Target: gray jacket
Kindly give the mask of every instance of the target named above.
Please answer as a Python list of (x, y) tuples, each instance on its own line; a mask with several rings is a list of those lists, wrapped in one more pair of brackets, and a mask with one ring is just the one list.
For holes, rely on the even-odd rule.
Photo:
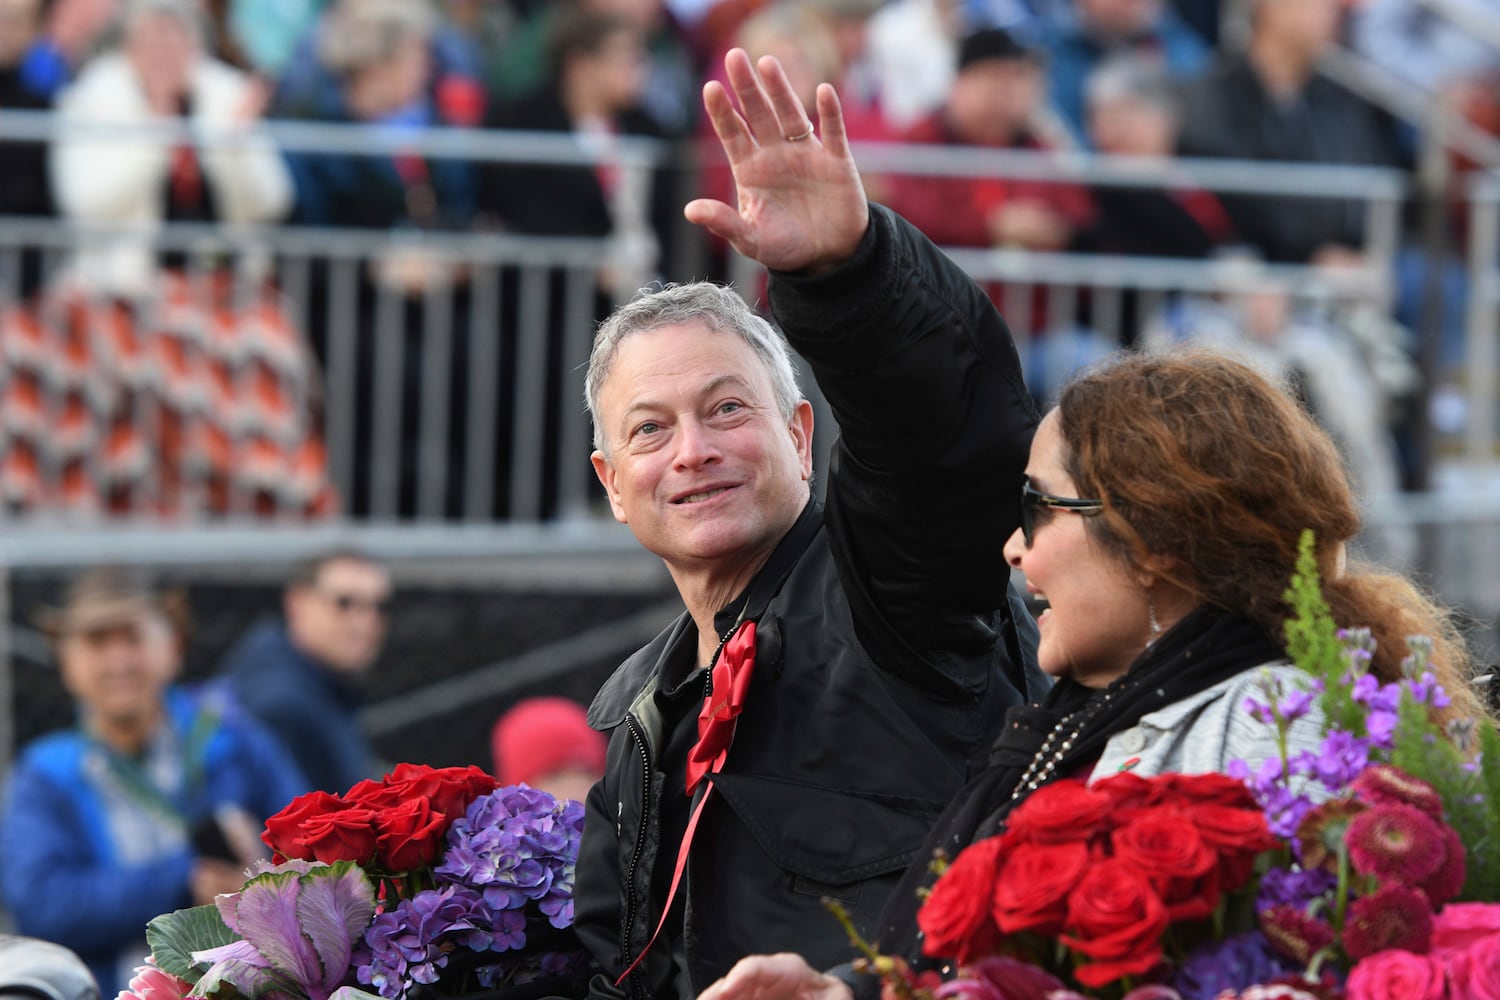
[[(1252, 767), (1280, 753), (1275, 728), (1256, 719), (1244, 708), (1247, 697), (1265, 701), (1261, 678), (1269, 671), (1286, 687), (1311, 688), (1313, 677), (1284, 661), (1274, 661), (1243, 673), (1142, 717), (1137, 725), (1111, 736), (1092, 774), (1095, 780), (1128, 769), (1143, 776), (1169, 772), (1192, 773), (1224, 772), (1230, 760), (1245, 759)], [(1312, 712), (1292, 724), (1288, 736), (1288, 753), (1293, 756), (1304, 750), (1316, 752), (1322, 738), (1323, 716), (1315, 701)]]

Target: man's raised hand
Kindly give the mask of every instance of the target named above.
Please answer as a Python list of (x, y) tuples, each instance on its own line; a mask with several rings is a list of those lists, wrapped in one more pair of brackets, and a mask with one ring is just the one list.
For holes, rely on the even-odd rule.
[(732, 49), (725, 57), (725, 70), (738, 102), (738, 111), (723, 85), (713, 81), (704, 86), (704, 104), (730, 164), (738, 192), (738, 209), (710, 199), (695, 199), (684, 208), (687, 219), (720, 235), (742, 254), (774, 270), (816, 272), (834, 267), (856, 251), (868, 225), (868, 203), (850, 150), (837, 94), (827, 82), (817, 90), (817, 129), (775, 58), (763, 57), (755, 67), (742, 49)]

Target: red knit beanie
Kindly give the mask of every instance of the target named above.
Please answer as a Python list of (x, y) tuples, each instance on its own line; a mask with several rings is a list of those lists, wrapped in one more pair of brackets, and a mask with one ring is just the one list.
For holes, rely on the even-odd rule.
[(496, 776), (502, 785), (534, 782), (541, 776), (571, 767), (580, 768), (601, 776), (605, 765), (606, 737), (588, 726), (585, 709), (569, 699), (560, 697), (541, 697), (521, 701), (500, 717), (491, 731), (492, 751)]

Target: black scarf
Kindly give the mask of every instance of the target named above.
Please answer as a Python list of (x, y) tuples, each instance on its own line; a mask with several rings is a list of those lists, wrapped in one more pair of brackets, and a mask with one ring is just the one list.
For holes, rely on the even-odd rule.
[[(941, 849), (951, 858), (970, 843), (999, 832), (1006, 817), (1026, 796), (1011, 797), (1049, 732), (1069, 713), (1092, 711), (1050, 777), (1062, 777), (1098, 759), (1111, 736), (1132, 727), (1144, 716), (1284, 655), (1256, 624), (1243, 617), (1205, 606), (1193, 611), (1139, 656), (1124, 675), (1104, 690), (1092, 689), (1066, 679), (1055, 684), (1041, 704), (1009, 708), (1001, 733), (991, 748), (986, 768), (960, 791), (939, 819), (886, 906), (879, 923), (877, 941), (884, 953), (905, 957), (920, 969), (921, 954), (916, 935), (917, 891), (932, 881), (928, 866), (934, 852)], [(866, 977), (859, 994), (864, 997), (874, 977)]]

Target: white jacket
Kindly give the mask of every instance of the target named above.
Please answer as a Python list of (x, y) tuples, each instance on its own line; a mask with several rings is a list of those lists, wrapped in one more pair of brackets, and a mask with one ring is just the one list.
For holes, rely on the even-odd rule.
[[(237, 225), (275, 221), (289, 212), (294, 193), (290, 172), (276, 147), (253, 127), (241, 127), (234, 119), (248, 98), (250, 78), (234, 68), (205, 56), (199, 59), (191, 84), (192, 126), (202, 135), (236, 134), (233, 143), (199, 147), (200, 164), (223, 223)], [(153, 139), (65, 133), (55, 143), (51, 163), (53, 189), (63, 217), (79, 223), (128, 225), (148, 234), (162, 222), (171, 148)], [(123, 54), (114, 51), (93, 60), (59, 99), (58, 114), (64, 127), (93, 122), (114, 126), (155, 122), (138, 79)], [(137, 294), (150, 287), (156, 269), (152, 248), (138, 239), (89, 240), (74, 256), (71, 277), (88, 290), (125, 295)]]

